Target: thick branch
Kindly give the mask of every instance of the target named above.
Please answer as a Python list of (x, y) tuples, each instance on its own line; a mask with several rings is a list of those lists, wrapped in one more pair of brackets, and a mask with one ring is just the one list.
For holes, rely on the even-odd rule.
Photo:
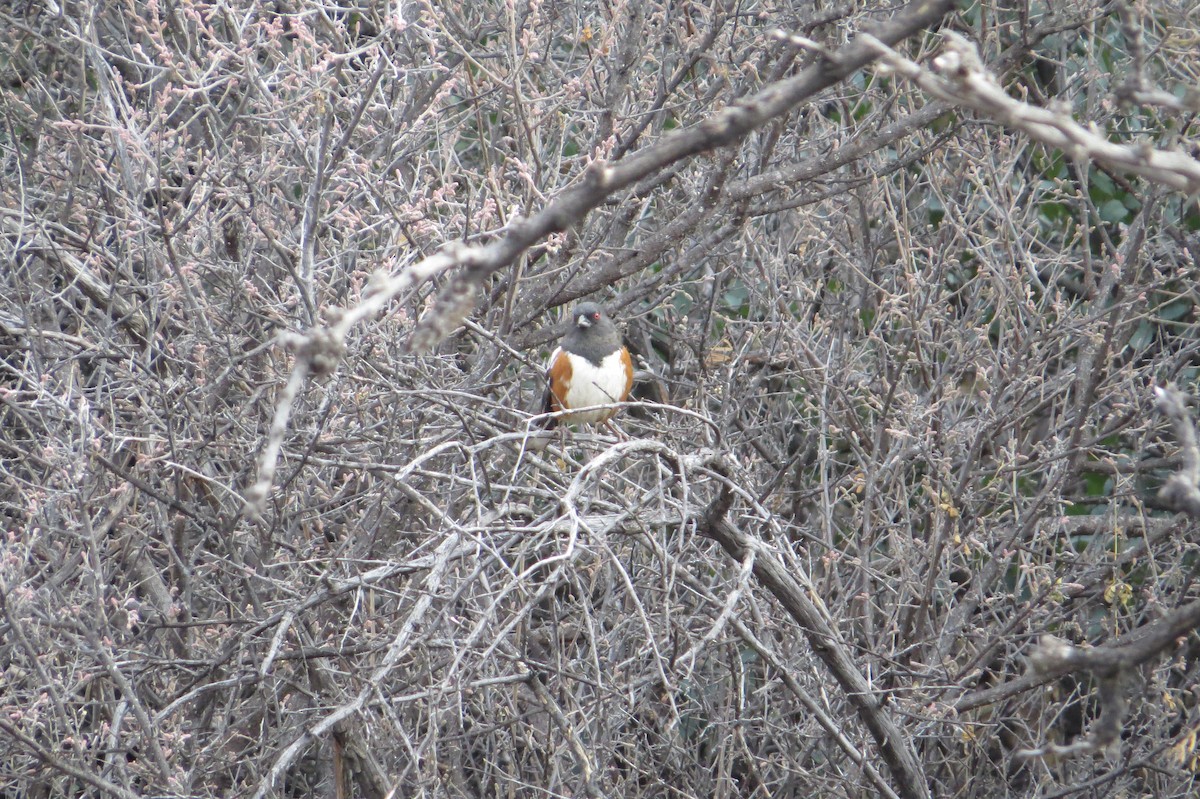
[(897, 784), (897, 793), (903, 797), (927, 797), (929, 793), (921, 766), (901, 729), (894, 722), (879, 699), (880, 695), (860, 672), (839, 635), (829, 622), (820, 600), (793, 575), (770, 547), (744, 532), (724, 518), (732, 497), (732, 492), (727, 491), (712, 504), (699, 530), (720, 544), (732, 558), (741, 561), (750, 552), (755, 553), (753, 572), (763, 586), (779, 601), (802, 630), (816, 654), (834, 677), (874, 738)]
[(1103, 676), (1140, 665), (1175, 646), (1178, 639), (1200, 626), (1200, 599), (1168, 614), (1160, 619), (1131, 631), (1107, 645), (1088, 648), (1075, 647), (1052, 637), (1044, 640), (1030, 658), (1032, 669), (1019, 678), (991, 688), (965, 695), (955, 703), (955, 710), (962, 712), (991, 704), (1049, 682), (1066, 674), (1082, 670), (1093, 671)]
[[(419, 321), (408, 344), (409, 351), (426, 352), (453, 333), (472, 308), (479, 284), (485, 277), (512, 264), (535, 243), (580, 222), (611, 195), (683, 159), (733, 143), (773, 119), (782, 116), (823, 89), (833, 85), (877, 58), (878, 42), (894, 44), (934, 24), (953, 8), (952, 0), (915, 0), (886, 24), (793, 77), (770, 85), (756, 94), (733, 103), (704, 121), (666, 136), (662, 140), (615, 163), (592, 162), (579, 181), (556, 196), (540, 212), (527, 219), (515, 219), (498, 239), (485, 245), (468, 247), (451, 243), (441, 251), (388, 277), (377, 276), (359, 304), (350, 309), (331, 311), (329, 328), (316, 328), (301, 340), (292, 342), (301, 360), (311, 359), (309, 366), (297, 363), (296, 370), (307, 369), (319, 377), (333, 370), (344, 349), (342, 342), (351, 326), (381, 310), (391, 299), (456, 266), (467, 267), (443, 289), (434, 308)], [(259, 464), (258, 478), (247, 494), (247, 510), (255, 514), (265, 509), (283, 437), (297, 393), (282, 398)]]
[[(613, 194), (683, 159), (732, 144), (769, 121), (782, 116), (817, 93), (842, 80), (878, 57), (873, 41), (895, 44), (939, 21), (954, 5), (946, 0), (916, 0), (870, 36), (864, 36), (833, 56), (826, 58), (793, 77), (767, 86), (760, 92), (733, 103), (702, 122), (680, 130), (612, 165), (598, 161), (591, 165), (580, 182), (560, 193), (532, 218), (515, 221), (500, 238), (486, 246), (460, 249), (458, 262), (469, 269), (442, 292), (442, 299), (450, 316), (465, 312), (457, 298), (469, 296), (461, 282), (479, 283), (485, 276), (509, 265), (537, 241), (577, 223)], [(418, 326), (408, 344), (413, 351), (425, 351), (438, 343), (447, 332), (436, 307)]]
[(986, 117), (1002, 123), (1050, 147), (1060, 149), (1073, 159), (1097, 161), (1117, 171), (1130, 172), (1172, 189), (1192, 194), (1200, 191), (1200, 162), (1181, 152), (1156, 150), (1147, 142), (1131, 145), (1114, 143), (1098, 133), (1094, 128), (1079, 124), (1064, 110), (1040, 108), (1020, 101), (1008, 95), (984, 66), (974, 45), (959, 35), (947, 31), (947, 50), (934, 60), (935, 73), (904, 57), (880, 40), (867, 35), (860, 37), (874, 48), (889, 67), (910, 80), (935, 97), (969, 108)]

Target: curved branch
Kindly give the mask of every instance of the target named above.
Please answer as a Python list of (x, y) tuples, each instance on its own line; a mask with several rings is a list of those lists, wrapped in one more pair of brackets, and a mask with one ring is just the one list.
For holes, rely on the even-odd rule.
[[(878, 691), (873, 688), (857, 667), (838, 633), (828, 620), (828, 612), (809, 586), (805, 586), (782, 562), (771, 547), (741, 530), (724, 517), (733, 499), (733, 493), (727, 486), (709, 508), (699, 526), (700, 533), (718, 542), (730, 556), (739, 561), (754, 552), (753, 572), (763, 586), (779, 601), (802, 630), (814, 652), (828, 668), (874, 738), (897, 784), (897, 793), (903, 797), (928, 797), (929, 793), (921, 766), (905, 735), (885, 710)], [(717, 459), (707, 464), (720, 474), (725, 465)]]
[(1073, 159), (1097, 161), (1115, 170), (1134, 173), (1150, 181), (1190, 195), (1200, 192), (1200, 162), (1182, 152), (1157, 150), (1147, 142), (1130, 145), (1115, 143), (1096, 132), (1094, 126), (1086, 127), (1078, 123), (1064, 110), (1037, 107), (1020, 101), (1008, 95), (984, 65), (974, 45), (962, 36), (948, 31), (946, 51), (934, 60), (935, 73), (902, 56), (881, 40), (866, 34), (860, 38), (872, 47), (888, 66), (937, 98), (969, 108), (986, 117), (1020, 131), (1044, 145), (1061, 150)]
[[(535, 243), (580, 222), (610, 196), (683, 159), (735, 143), (764, 124), (783, 115), (825, 88), (832, 86), (879, 57), (878, 43), (895, 44), (935, 24), (954, 7), (952, 0), (915, 0), (869, 36), (865, 34), (838, 53), (829, 53), (817, 63), (793, 77), (773, 83), (756, 94), (740, 99), (703, 121), (665, 136), (662, 140), (616, 162), (592, 161), (579, 181), (563, 191), (529, 219), (515, 218), (498, 239), (487, 244), (467, 247), (453, 242), (438, 252), (390, 276), (376, 276), (362, 300), (354, 308), (331, 310), (329, 328), (317, 327), (293, 343), (299, 357), (295, 369), (308, 368), (317, 377), (330, 373), (342, 355), (344, 337), (352, 326), (379, 311), (395, 296), (455, 267), (466, 267), (441, 292), (433, 308), (419, 320), (406, 347), (409, 352), (427, 352), (450, 335), (472, 309), (479, 285), (489, 275), (512, 264)], [(246, 510), (254, 515), (264, 510), (282, 440), (297, 393), (280, 401), (254, 484), (247, 496)], [(308, 367), (299, 362), (311, 356), (312, 362)]]

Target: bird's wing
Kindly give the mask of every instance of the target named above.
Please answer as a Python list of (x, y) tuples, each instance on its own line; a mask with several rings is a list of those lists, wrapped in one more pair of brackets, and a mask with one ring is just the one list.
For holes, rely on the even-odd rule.
[(542, 404), (542, 413), (548, 413), (558, 410), (551, 388), (556, 376), (556, 372), (561, 372), (563, 365), (569, 370), (569, 360), (564, 358), (560, 363), (559, 356), (564, 353), (561, 347), (556, 347), (549, 357), (544, 374), (545, 385)]

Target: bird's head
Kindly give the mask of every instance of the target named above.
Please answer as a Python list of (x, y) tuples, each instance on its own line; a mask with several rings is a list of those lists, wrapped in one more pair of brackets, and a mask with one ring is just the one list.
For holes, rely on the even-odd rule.
[(576, 326), (580, 328), (585, 329), (599, 323), (605, 316), (603, 309), (598, 304), (591, 302), (585, 302), (580, 304), (575, 308), (574, 315)]

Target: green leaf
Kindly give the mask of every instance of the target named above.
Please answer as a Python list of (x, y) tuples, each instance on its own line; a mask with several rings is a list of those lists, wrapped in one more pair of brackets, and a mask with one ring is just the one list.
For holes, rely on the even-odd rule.
[(731, 311), (738, 312), (746, 305), (749, 297), (749, 290), (742, 282), (735, 282), (723, 295), (723, 300), (725, 304)]
[(1090, 195), (1095, 200), (1112, 197), (1118, 193), (1118, 189), (1110, 176), (1103, 172), (1092, 170), (1089, 176), (1090, 184)]
[(946, 210), (940, 199), (935, 195), (931, 194), (926, 201), (926, 205), (929, 221), (936, 227), (942, 220), (946, 214)]
[(1124, 221), (1128, 218), (1129, 211), (1121, 201), (1117, 199), (1112, 199), (1103, 203), (1098, 209), (1100, 217), (1104, 222), (1115, 223)]
[(1141, 351), (1150, 345), (1154, 340), (1156, 331), (1154, 325), (1147, 321), (1142, 321), (1129, 340), (1129, 347), (1135, 351)]
[(1178, 299), (1161, 306), (1158, 310), (1158, 316), (1161, 320), (1171, 322), (1176, 322), (1185, 318), (1191, 311), (1194, 306), (1193, 302), (1188, 299)]
[(1085, 486), (1085, 491), (1088, 496), (1098, 497), (1107, 496), (1111, 491), (1111, 485), (1110, 478), (1104, 474), (1090, 473), (1084, 473), (1083, 479)]

